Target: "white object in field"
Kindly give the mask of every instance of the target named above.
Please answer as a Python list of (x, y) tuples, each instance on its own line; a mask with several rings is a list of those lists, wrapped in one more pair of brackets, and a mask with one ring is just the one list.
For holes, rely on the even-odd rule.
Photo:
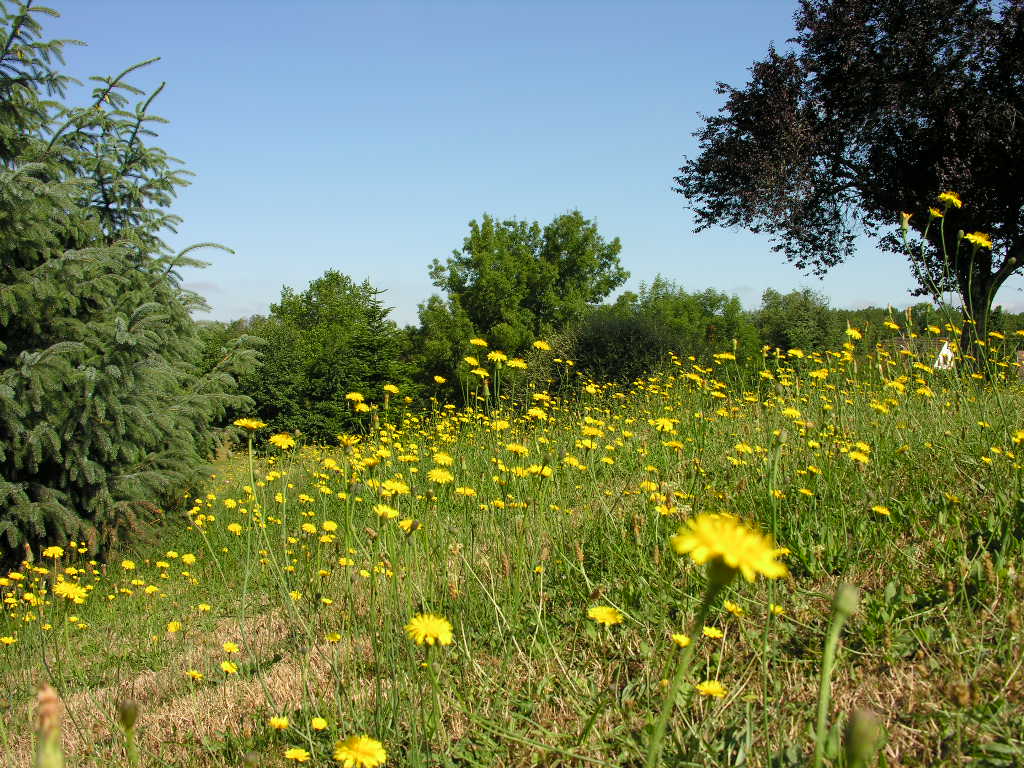
[(937, 370), (948, 370), (953, 368), (954, 362), (954, 355), (949, 346), (948, 342), (944, 342), (932, 367)]

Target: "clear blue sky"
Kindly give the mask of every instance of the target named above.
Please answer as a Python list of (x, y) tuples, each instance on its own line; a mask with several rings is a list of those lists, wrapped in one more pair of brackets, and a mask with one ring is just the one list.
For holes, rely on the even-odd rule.
[[(546, 222), (574, 207), (597, 222), (603, 235), (622, 239), (621, 261), (632, 275), (628, 288), (661, 274), (694, 291), (710, 287), (739, 295), (746, 307), (756, 307), (764, 288), (813, 287), (841, 307), (910, 303), (911, 278), (905, 262), (864, 244), (857, 258), (820, 281), (797, 271), (771, 250), (768, 237), (718, 229), (695, 235), (683, 198), (670, 189), (684, 154), (694, 155), (698, 113), (713, 113), (721, 104), (714, 82), (745, 83), (749, 64), (791, 37), (794, 0), (747, 0), (636, 2), (506, 0), (502, 2), (393, 2), (221, 0), (48, 0), (63, 16), (46, 24), (48, 36), (80, 39), (89, 46), (67, 49), (67, 72), (79, 78), (112, 74), (148, 57), (162, 58), (130, 81), (144, 89), (168, 82), (154, 111), (170, 120), (156, 141), (197, 175), (174, 206), (185, 222), (169, 240), (175, 248), (209, 239), (230, 246), (234, 255), (209, 250), (210, 268), (186, 273), (186, 284), (206, 297), (216, 320), (266, 312), (285, 284), (300, 290), (330, 267), (379, 287), (399, 324), (415, 323), (417, 304), (433, 292), (427, 264), (461, 246), (469, 220), (484, 214)], [(999, 295), (1006, 306), (1024, 310), (1017, 279)]]

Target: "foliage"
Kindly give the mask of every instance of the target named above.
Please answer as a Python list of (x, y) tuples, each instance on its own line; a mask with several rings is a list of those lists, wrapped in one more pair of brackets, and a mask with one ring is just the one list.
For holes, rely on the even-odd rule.
[(173, 255), (159, 235), (179, 221), (166, 210), (185, 177), (165, 151), (145, 144), (159, 119), (148, 112), (156, 92), (130, 108), (129, 96), (145, 96), (123, 80), (135, 67), (114, 78), (96, 78), (90, 105), (74, 108), (45, 97), (63, 98), (70, 79), (53, 68), (61, 59), (63, 41), (42, 42), (39, 15), (57, 15), (48, 9), (3, 3), (0, 54), (0, 540), (3, 547), (80, 537), (95, 548), (154, 515), (200, 476), (200, 469), (210, 453), (214, 422), (231, 404), (240, 404), (231, 374), (246, 356), (230, 356), (201, 376), (195, 367), (200, 342), (189, 313), (201, 305), (200, 297), (181, 289), (177, 269), (198, 264), (186, 251)]
[(310, 439), (330, 442), (339, 433), (367, 420), (353, 411), (354, 403), (345, 396), (354, 391), (378, 402), (384, 399), (383, 385), (390, 384), (408, 390), (408, 366), (399, 361), (404, 352), (403, 337), (394, 323), (386, 318), (390, 311), (379, 298), (381, 292), (366, 282), (358, 284), (336, 270), (329, 270), (300, 293), (284, 286), (279, 303), (272, 305), (270, 317), (255, 323), (250, 333), (263, 339), (263, 365), (241, 379), (242, 390), (256, 401), (255, 414), (278, 431), (299, 430)]
[(626, 292), (613, 304), (600, 307), (591, 312), (580, 325), (574, 355), (581, 369), (600, 379), (631, 380), (649, 373), (671, 353), (683, 358), (692, 357), (707, 362), (713, 354), (732, 346), (733, 340), (742, 359), (757, 351), (759, 344), (756, 331), (742, 310), (739, 300), (712, 289), (690, 294), (681, 287), (659, 276), (649, 285), (642, 285), (638, 293)]
[(255, 335), (257, 329), (267, 320), (258, 314), (226, 322), (207, 320), (197, 321), (196, 327), (203, 348), (197, 365), (202, 374), (215, 370), (240, 349), (258, 348), (262, 341), (259, 336)]
[(405, 330), (410, 352), (410, 362), (418, 380), (433, 383), (428, 386), (431, 393), (450, 399), (460, 390), (456, 372), (460, 362), (469, 349), (468, 340), (477, 333), (465, 310), (454, 300), (434, 295), (418, 306), (419, 325)]
[(626, 280), (628, 274), (620, 265), (618, 257), (621, 247), (618, 237), (608, 242), (598, 233), (596, 222), (585, 219), (578, 210), (557, 217), (542, 229), (537, 222), (529, 223), (513, 219), (500, 222), (485, 214), (481, 222), (472, 221), (461, 251), (457, 251), (444, 263), (434, 259), (429, 272), (434, 285), (446, 293), (452, 315), (459, 318), (463, 312), (477, 333), (488, 339), (496, 347), (510, 353), (522, 351), (535, 339), (565, 328)]
[[(697, 131), (701, 154), (684, 162), (674, 188), (694, 207), (698, 232), (716, 224), (769, 232), (789, 262), (820, 274), (854, 254), (855, 234), (862, 228), (893, 253), (907, 254), (895, 224), (901, 211), (912, 213), (909, 229), (921, 238), (931, 220), (927, 211), (940, 191), (958, 191), (964, 206), (946, 206), (944, 221), (929, 228), (923, 254), (910, 256), (920, 292), (935, 296), (952, 289), (959, 292), (982, 337), (990, 302), (1006, 279), (1024, 266), (1024, 206), (1021, 195), (1024, 143), (1018, 123), (1024, 104), (1024, 6), (1017, 0), (993, 3), (963, 0), (802, 0), (796, 16), (795, 50), (781, 53), (771, 47), (766, 58), (753, 64), (750, 81), (741, 90), (719, 82), (718, 90), (727, 103)], [(973, 247), (960, 239), (975, 230), (991, 235), (992, 248)]]
[(762, 339), (768, 345), (786, 350), (796, 348), (807, 350), (819, 350), (840, 346), (845, 326), (838, 313), (830, 308), (826, 297), (807, 289), (792, 291), (784, 295), (773, 289), (766, 289), (763, 294), (760, 310), (755, 313), (755, 321)]

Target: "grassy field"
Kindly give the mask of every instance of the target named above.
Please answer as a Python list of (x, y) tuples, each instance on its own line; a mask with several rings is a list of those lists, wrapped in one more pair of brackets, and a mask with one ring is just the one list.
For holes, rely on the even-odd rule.
[[(819, 740), (823, 765), (853, 765), (844, 752), (844, 724), (855, 709), (877, 713), (879, 752), (870, 765), (1024, 765), (1024, 681), (1021, 624), (1024, 497), (1018, 444), (1024, 441), (1024, 392), (1012, 367), (997, 368), (993, 382), (936, 371), (911, 355), (858, 348), (854, 331), (847, 347), (830, 354), (771, 353), (749, 370), (722, 354), (707, 368), (682, 359), (632, 386), (585, 384), (572, 396), (530, 391), (513, 407), (481, 390), (477, 410), (442, 406), (325, 446), (293, 446), (260, 430), (216, 471), (184, 519), (101, 565), (67, 544), (0, 578), (6, 613), (0, 619), (0, 749), (5, 767), (31, 765), (35, 692), (49, 681), (64, 699), (64, 748), (70, 766), (130, 766), (115, 714), (117, 701), (138, 701), (137, 739), (141, 766), (289, 765), (500, 766), (564, 765), (801, 766), (814, 762), (820, 683), (830, 626), (839, 643)], [(741, 520), (748, 537), (738, 560), (755, 564), (752, 582), (683, 545), (682, 528), (706, 544), (709, 529), (735, 534)], [(833, 598), (844, 583), (860, 593), (843, 592), (845, 625), (834, 623)], [(503, 364), (477, 353), (495, 382)]]

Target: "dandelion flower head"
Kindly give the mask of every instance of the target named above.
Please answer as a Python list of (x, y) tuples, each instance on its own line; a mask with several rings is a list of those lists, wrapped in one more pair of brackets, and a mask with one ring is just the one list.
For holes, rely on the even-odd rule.
[(412, 618), (405, 627), (406, 634), (418, 645), (432, 645), (436, 644), (445, 645), (451, 645), (453, 641), (452, 625), (443, 617), (428, 613), (426, 614), (419, 614)]
[(384, 764), (387, 758), (386, 752), (380, 742), (365, 735), (360, 736), (354, 736), (336, 744), (334, 752), (334, 759), (340, 763), (346, 768), (374, 768)]
[(295, 446), (296, 442), (294, 438), (290, 434), (284, 433), (281, 433), (270, 436), (269, 440), (271, 443), (281, 449), (286, 450)]
[(688, 519), (676, 535), (671, 537), (671, 542), (677, 554), (683, 555), (688, 554), (695, 563), (703, 564), (719, 560), (734, 571), (739, 571), (748, 582), (753, 582), (758, 574), (771, 578), (778, 578), (787, 574), (786, 566), (776, 559), (782, 550), (776, 549), (771, 539), (749, 528), (733, 515), (722, 513), (712, 513)]
[(605, 626), (611, 626), (623, 622), (623, 614), (618, 610), (613, 607), (601, 605), (591, 607), (588, 611), (588, 617), (596, 622)]

